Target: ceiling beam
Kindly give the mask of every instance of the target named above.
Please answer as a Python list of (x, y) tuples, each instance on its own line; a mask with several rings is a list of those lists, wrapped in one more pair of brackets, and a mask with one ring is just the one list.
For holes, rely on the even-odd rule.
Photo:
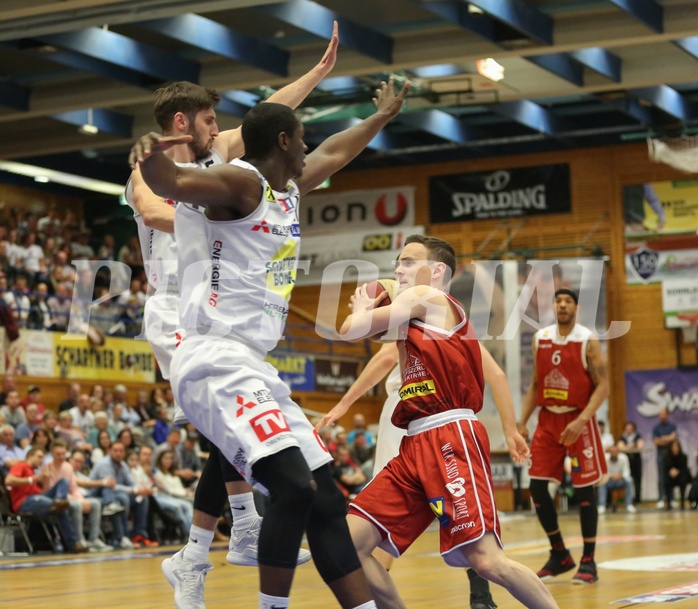
[(97, 128), (100, 132), (127, 138), (132, 138), (133, 116), (100, 108), (95, 108), (58, 113), (51, 116), (53, 119), (80, 127), (84, 125), (91, 125)]
[(521, 0), (468, 0), (468, 4), (481, 9), (486, 13), (529, 38), (542, 44), (553, 45), (553, 19), (549, 16)]
[(673, 41), (675, 45), (682, 49), (694, 58), (698, 59), (698, 35), (693, 37), (684, 38)]
[(563, 133), (565, 129), (564, 123), (545, 108), (529, 100), (518, 101), (501, 103), (490, 106), (492, 112), (509, 118), (535, 131), (554, 137)]
[[(362, 119), (355, 117), (346, 118), (319, 122), (310, 124), (306, 122), (309, 126), (307, 137), (308, 140), (314, 143), (319, 144), (330, 136), (352, 127), (362, 122)], [(386, 129), (382, 129), (369, 143), (366, 148), (377, 151), (386, 151), (396, 147), (398, 144), (396, 139)]]
[(338, 21), (340, 36), (340, 43), (383, 64), (392, 64), (393, 39), (389, 37), (341, 16), (334, 12), (310, 0), (291, 0), (283, 3), (263, 6), (258, 9), (298, 28), (328, 40), (332, 37), (333, 21)]
[(664, 31), (663, 8), (659, 3), (654, 0), (609, 0), (615, 5), (645, 24), (656, 32), (661, 33)]
[(668, 114), (685, 122), (696, 119), (696, 107), (688, 100), (676, 90), (666, 85), (658, 85), (660, 86), (631, 89), (633, 94), (642, 99), (649, 101), (656, 107)]
[(212, 20), (191, 13), (177, 17), (140, 22), (138, 25), (193, 46), (230, 59), (244, 63), (283, 77), (288, 76), (289, 52), (262, 41), (234, 31)]
[(401, 122), (446, 140), (460, 144), (465, 144), (473, 140), (477, 137), (474, 131), (457, 118), (442, 110), (434, 110), (419, 111), (402, 113), (398, 116)]
[(569, 55), (578, 62), (615, 82), (621, 82), (621, 60), (619, 56), (601, 47), (594, 47), (571, 52)]
[(70, 33), (42, 36), (37, 38), (40, 42), (81, 54), (87, 57), (152, 76), (161, 81), (170, 81), (187, 80), (195, 83), (199, 81), (200, 67), (198, 63), (141, 43), (119, 34), (98, 28), (89, 28)]
[(569, 54), (563, 53), (553, 53), (551, 54), (525, 57), (525, 59), (538, 66), (574, 84), (579, 87), (583, 87), (584, 83), (584, 73), (583, 66), (578, 62), (573, 60)]

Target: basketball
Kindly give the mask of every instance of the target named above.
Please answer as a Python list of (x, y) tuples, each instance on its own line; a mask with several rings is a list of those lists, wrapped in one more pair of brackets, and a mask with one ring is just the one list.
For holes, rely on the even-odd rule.
[(372, 298), (376, 298), (384, 291), (388, 293), (388, 296), (384, 297), (377, 305), (377, 307), (387, 306), (391, 303), (395, 295), (397, 288), (397, 282), (393, 279), (382, 279), (370, 282), (366, 284), (367, 293)]

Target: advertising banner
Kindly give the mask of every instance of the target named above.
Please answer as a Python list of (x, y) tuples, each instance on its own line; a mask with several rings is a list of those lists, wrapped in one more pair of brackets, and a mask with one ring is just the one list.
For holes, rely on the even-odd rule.
[(644, 440), (642, 480), (642, 499), (656, 500), (659, 496), (657, 482), (656, 449), (652, 440), (652, 430), (657, 424), (659, 411), (663, 408), (667, 408), (670, 420), (677, 428), (677, 437), (688, 458), (688, 463), (692, 473), (696, 474), (696, 456), (698, 452), (698, 445), (695, 440), (698, 436), (698, 370), (656, 369), (655, 370), (629, 371), (625, 373), (626, 405), (627, 418), (635, 422), (639, 433)]
[(21, 330), (19, 339), (12, 344), (10, 367), (20, 374), (35, 376), (121, 382), (131, 381), (151, 383), (156, 381), (156, 362), (148, 341), (125, 338), (106, 337), (104, 344), (100, 346), (93, 346), (85, 338), (78, 336), (67, 336), (60, 333), (35, 330)]
[(683, 180), (679, 181), (667, 181), (630, 185), (623, 188), (623, 206), (625, 230), (626, 237), (660, 236), (681, 233), (694, 233), (698, 228), (698, 180)]
[(665, 250), (654, 249), (651, 245), (640, 244), (633, 250), (629, 250), (626, 254), (626, 278), (628, 285), (638, 284), (657, 283), (664, 280), (681, 278), (690, 279), (698, 276), (698, 249), (687, 249)]
[(348, 231), (362, 231), (381, 232), (386, 228), (407, 228), (414, 225), (414, 187), (404, 185), (403, 187), (350, 191), (337, 193), (315, 194), (305, 197), (299, 213), (305, 249), (305, 238), (310, 235), (320, 235)]
[[(377, 231), (356, 231), (330, 235), (303, 237), (300, 256), (299, 269), (296, 280), (296, 285), (338, 284), (344, 282), (356, 281), (359, 273), (357, 266), (349, 261), (360, 261), (367, 262), (378, 268), (373, 270), (377, 275), (366, 280), (393, 277), (395, 268), (394, 264), (404, 244), (404, 239), (411, 234), (424, 234), (424, 226), (407, 228), (383, 228)], [(303, 264), (309, 264), (309, 272), (302, 271)]]
[(434, 223), (506, 218), (571, 212), (570, 171), (568, 163), (550, 165), (436, 176), (429, 178), (430, 221)]
[(321, 358), (315, 358), (315, 386), (317, 391), (321, 391), (344, 394), (358, 377), (360, 364), (356, 361), (338, 360), (333, 360)]
[(690, 325), (688, 321), (680, 319), (679, 315), (685, 313), (698, 313), (698, 275), (694, 277), (668, 280), (662, 281), (662, 305), (665, 322), (665, 327), (670, 328), (686, 327)]
[(270, 363), (279, 371), (279, 375), (284, 382), (289, 386), (292, 391), (315, 391), (315, 365), (313, 356), (301, 355), (295, 355), (279, 353), (273, 353), (266, 356), (266, 361)]

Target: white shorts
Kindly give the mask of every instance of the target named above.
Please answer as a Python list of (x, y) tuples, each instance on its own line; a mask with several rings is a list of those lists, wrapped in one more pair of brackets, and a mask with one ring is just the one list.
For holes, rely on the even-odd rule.
[(277, 370), (264, 360), (264, 354), (238, 342), (228, 339), (212, 339), (200, 336), (194, 336), (183, 341), (177, 349), (172, 362), (174, 394), (188, 418), (223, 454), (227, 459), (250, 483), (254, 482), (251, 473), (252, 466), (260, 459), (290, 447), (299, 447), (311, 471), (333, 460), (329, 452), (301, 409), (290, 397), (290, 389), (279, 377)]
[(393, 458), (399, 454), (400, 444), (407, 431), (393, 425), (391, 419), (399, 400), (398, 391), (401, 385), (401, 378), (400, 367), (396, 366), (389, 375), (385, 384), (387, 397), (380, 415), (374, 460), (373, 476), (377, 475), (387, 464)]
[[(171, 364), (177, 345), (180, 341), (177, 331), (179, 326), (179, 315), (178, 311), (179, 299), (179, 294), (169, 293), (165, 289), (157, 292), (147, 300), (144, 309), (144, 320), (146, 337), (154, 353), (164, 379), (170, 380), (171, 374)], [(186, 424), (187, 418), (175, 397), (174, 424)]]
[(144, 309), (144, 320), (146, 337), (154, 353), (163, 377), (169, 380), (171, 361), (174, 355), (177, 343), (176, 332), (179, 325), (178, 305), (180, 300), (178, 295), (158, 291), (146, 301)]

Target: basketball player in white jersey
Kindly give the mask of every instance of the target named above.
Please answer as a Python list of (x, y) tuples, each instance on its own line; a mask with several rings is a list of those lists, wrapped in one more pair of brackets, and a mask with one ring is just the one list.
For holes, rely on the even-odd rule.
[(173, 356), (173, 388), (190, 421), (214, 442), (236, 469), (268, 491), (271, 500), (262, 523), (259, 541), (260, 609), (286, 609), (302, 535), (305, 531), (319, 572), (344, 609), (369, 609), (375, 607), (346, 526), (344, 499), (335, 484), (329, 469), (330, 455), (300, 408), (290, 398), (290, 390), (264, 358), (281, 337), (297, 272), (300, 231), (298, 220), (299, 199), (354, 158), (400, 110), (409, 85), (396, 96), (392, 79), (376, 91), (376, 113), (351, 128), (329, 138), (306, 158), (302, 124), (286, 106), (264, 103), (250, 110), (241, 127), (248, 162), (237, 161), (205, 170), (178, 167), (160, 151), (189, 139), (147, 135), (134, 146), (130, 159), (140, 161), (142, 175), (153, 191), (164, 197), (188, 202), (177, 207), (175, 226), (179, 252), (180, 321), (187, 335)]
[[(208, 556), (216, 525), (228, 495), (234, 520), (227, 559), (231, 564), (257, 566), (257, 544), (260, 522), (254, 503), (251, 488), (213, 446), (195, 494), (194, 517), (188, 544), (173, 556), (163, 562), (163, 570), (169, 582), (175, 589), (175, 601), (178, 609), (204, 609), (203, 589), (206, 573), (212, 568)], [(177, 247), (174, 236), (175, 202), (155, 195), (144, 182), (137, 167), (127, 185), (126, 199), (134, 211), (151, 294), (145, 308), (145, 334), (155, 354), (164, 378), (170, 379), (170, 364), (177, 342), (179, 290), (177, 278)], [(240, 129), (218, 132), (215, 108), (221, 97), (214, 91), (187, 82), (176, 82), (157, 90), (154, 117), (166, 135), (190, 134), (193, 141), (172, 148), (168, 153), (180, 166), (207, 167), (228, 162), (244, 153)], [(338, 43), (336, 22), (331, 41), (321, 61), (301, 78), (275, 93), (270, 100), (295, 108), (334, 67)], [(298, 563), (307, 562), (311, 556), (307, 550), (299, 549)], [(177, 404), (175, 422), (182, 423), (187, 419)]]

